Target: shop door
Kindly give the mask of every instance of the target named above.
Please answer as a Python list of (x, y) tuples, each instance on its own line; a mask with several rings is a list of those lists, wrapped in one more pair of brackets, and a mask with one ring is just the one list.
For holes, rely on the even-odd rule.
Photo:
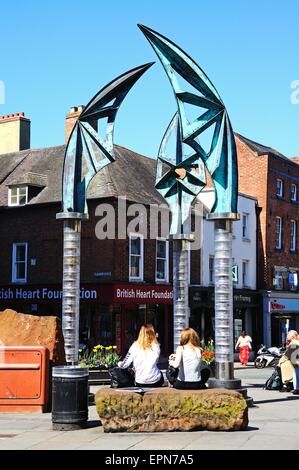
[(124, 314), (124, 330), (123, 345), (124, 353), (126, 353), (134, 341), (137, 340), (140, 328), (146, 321), (146, 309), (139, 309), (137, 305), (133, 307), (126, 307)]

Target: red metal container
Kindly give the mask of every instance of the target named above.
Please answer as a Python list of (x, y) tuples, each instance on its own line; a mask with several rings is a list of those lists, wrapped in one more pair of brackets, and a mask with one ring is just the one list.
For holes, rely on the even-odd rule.
[(6, 347), (0, 347), (0, 412), (45, 412), (48, 399), (49, 363), (49, 350), (43, 347), (14, 347), (16, 346)]

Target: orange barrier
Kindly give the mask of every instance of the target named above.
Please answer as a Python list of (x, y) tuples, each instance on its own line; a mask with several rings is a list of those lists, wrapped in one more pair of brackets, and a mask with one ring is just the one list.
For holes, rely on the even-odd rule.
[(0, 412), (45, 412), (48, 399), (49, 369), (49, 350), (43, 347), (17, 347), (13, 346), (7, 347), (0, 347)]

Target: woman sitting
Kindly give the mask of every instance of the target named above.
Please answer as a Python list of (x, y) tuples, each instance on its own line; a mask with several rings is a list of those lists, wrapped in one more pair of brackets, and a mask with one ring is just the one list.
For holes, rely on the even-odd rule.
[(202, 389), (206, 388), (205, 384), (211, 374), (208, 368), (206, 368), (201, 370), (201, 350), (199, 346), (199, 338), (197, 333), (191, 328), (186, 328), (182, 330), (180, 338), (180, 346), (177, 347), (176, 354), (169, 357), (169, 365), (175, 368), (179, 368), (177, 379), (174, 380), (173, 387), (177, 389)]
[(153, 325), (147, 324), (141, 327), (137, 341), (134, 342), (130, 348), (124, 360), (118, 363), (119, 367), (124, 369), (130, 367), (132, 363), (135, 374), (135, 385), (138, 387), (161, 387), (164, 383), (164, 378), (162, 373), (156, 365), (160, 355), (160, 347), (156, 337), (156, 335)]

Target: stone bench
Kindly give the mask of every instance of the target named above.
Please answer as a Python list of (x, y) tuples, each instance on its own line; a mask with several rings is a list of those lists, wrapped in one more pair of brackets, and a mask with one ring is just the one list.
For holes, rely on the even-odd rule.
[(231, 431), (245, 430), (248, 425), (248, 409), (245, 399), (238, 392), (220, 389), (186, 391), (163, 387), (150, 390), (143, 394), (124, 390), (106, 388), (101, 389), (96, 393), (95, 400), (97, 410), (104, 432), (151, 432), (208, 430)]

